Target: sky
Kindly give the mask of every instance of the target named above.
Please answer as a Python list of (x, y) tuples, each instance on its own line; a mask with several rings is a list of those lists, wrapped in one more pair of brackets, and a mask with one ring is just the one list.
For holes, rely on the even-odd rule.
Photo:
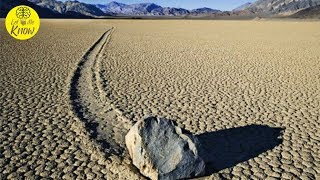
[(94, 4), (106, 4), (112, 1), (115, 1), (127, 4), (140, 3), (152, 3), (150, 2), (166, 7), (173, 7), (189, 9), (193, 9), (203, 7), (208, 7), (213, 9), (226, 10), (231, 10), (245, 3), (255, 1), (253, 0), (77, 0), (85, 3)]

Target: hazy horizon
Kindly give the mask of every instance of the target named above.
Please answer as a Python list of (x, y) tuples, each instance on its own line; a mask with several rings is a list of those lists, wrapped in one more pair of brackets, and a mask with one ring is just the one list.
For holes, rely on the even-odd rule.
[[(78, 0), (78, 1), (90, 4), (106, 4), (113, 1), (126, 4), (145, 3), (154, 3), (161, 6), (166, 7), (172, 7), (189, 9), (193, 9), (205, 7), (222, 10), (231, 10), (239, 6), (248, 2), (252, 2), (255, 0), (224, 0), (226, 1), (214, 0), (211, 1), (207, 0), (203, 0), (199, 1), (193, 0), (170, 0), (172, 1), (166, 0)], [(61, 1), (65, 1), (67, 0), (63, 0)]]

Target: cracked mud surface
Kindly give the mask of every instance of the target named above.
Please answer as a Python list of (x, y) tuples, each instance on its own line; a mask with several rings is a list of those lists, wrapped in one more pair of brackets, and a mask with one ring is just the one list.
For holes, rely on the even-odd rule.
[[(273, 178), (292, 179), (319, 179), (320, 160), (319, 113), (320, 67), (319, 30), (320, 26), (319, 22), (235, 21), (146, 21), (114, 20), (42, 20), (41, 31), (31, 40), (23, 42), (12, 40), (2, 27), (1, 30), (0, 57), (0, 178), (16, 179), (16, 177), (66, 179), (143, 179), (130, 164), (124, 145), (124, 135), (134, 122), (147, 115), (163, 116), (176, 121), (178, 125), (202, 137), (206, 145), (209, 160), (221, 152), (230, 161), (219, 163), (220, 167), (211, 170), (204, 179), (234, 178), (257, 179)], [(282, 142), (278, 144), (269, 139), (275, 135), (275, 130), (270, 128), (283, 128)], [(248, 152), (252, 153), (241, 159)]]
[(103, 21), (71, 20), (42, 20), (41, 31), (30, 41), (15, 41), (6, 33), (5, 29), (1, 29), (0, 53), (2, 57), (0, 59), (0, 80), (1, 84), (0, 105), (0, 179), (14, 179), (25, 177), (32, 179), (46, 178), (59, 179), (71, 179), (75, 178), (84, 179), (124, 179), (122, 178), (139, 179), (132, 171), (124, 167), (118, 157), (109, 156), (90, 138), (90, 134), (86, 129), (85, 123), (76, 117), (71, 106), (69, 94), (71, 79), (84, 53), (111, 27)]
[[(284, 128), (281, 144), (253, 158), (213, 174), (209, 179), (214, 177), (263, 179), (268, 178), (297, 179), (319, 179), (320, 159), (319, 114), (320, 67), (319, 30), (320, 24), (316, 22), (284, 22), (268, 21), (264, 22), (246, 21), (242, 22), (232, 21), (131, 21), (126, 23), (115, 22), (113, 26), (118, 27), (113, 35), (105, 54), (104, 68), (108, 86), (108, 94), (115, 106), (122, 110), (127, 118), (137, 120), (147, 115), (160, 115), (176, 121), (179, 125), (196, 134), (210, 133), (214, 131), (252, 125), (265, 125), (276, 128)], [(242, 128), (246, 131), (239, 130), (239, 136), (230, 136), (230, 142), (237, 143), (233, 139), (244, 139), (249, 141), (264, 134), (261, 128)], [(221, 142), (207, 141), (209, 147), (224, 146), (229, 142)], [(221, 154), (232, 155), (232, 149), (226, 147)], [(261, 141), (250, 146), (271, 142)], [(241, 147), (239, 151), (244, 151), (249, 147)]]

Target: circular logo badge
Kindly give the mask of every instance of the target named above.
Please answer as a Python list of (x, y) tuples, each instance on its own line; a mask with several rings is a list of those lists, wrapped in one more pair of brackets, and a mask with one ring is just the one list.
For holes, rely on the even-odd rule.
[(6, 18), (5, 22), (6, 28), (9, 34), (13, 37), (19, 40), (26, 40), (32, 38), (38, 32), (40, 25), (40, 20), (38, 15), (36, 11), (30, 7), (22, 5), (11, 9)]

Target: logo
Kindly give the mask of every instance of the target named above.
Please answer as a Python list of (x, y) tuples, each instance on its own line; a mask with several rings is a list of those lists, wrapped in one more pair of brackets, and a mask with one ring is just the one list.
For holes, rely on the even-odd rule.
[(19, 40), (26, 40), (31, 38), (36, 35), (39, 29), (40, 25), (40, 20), (38, 15), (36, 11), (33, 9), (27, 6), (21, 5), (11, 9), (6, 18), (5, 22), (6, 28), (9, 34), (13, 37)]

